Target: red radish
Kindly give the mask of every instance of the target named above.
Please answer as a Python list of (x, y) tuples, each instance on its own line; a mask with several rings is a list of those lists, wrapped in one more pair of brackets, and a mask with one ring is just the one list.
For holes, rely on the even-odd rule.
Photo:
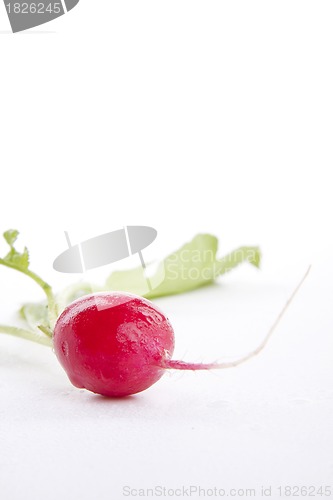
[(174, 334), (171, 324), (162, 312), (148, 300), (131, 294), (102, 292), (85, 296), (76, 300), (67, 307), (59, 317), (55, 326), (53, 338), (55, 352), (73, 385), (107, 396), (119, 397), (143, 391), (159, 380), (163, 373), (164, 362), (172, 356), (174, 348)]
[(148, 300), (128, 293), (112, 292), (96, 293), (79, 298), (72, 303), (62, 312), (55, 325), (53, 339), (55, 352), (73, 385), (110, 397), (121, 397), (140, 392), (148, 388), (160, 379), (165, 369), (202, 370), (234, 367), (257, 355), (264, 347), (308, 273), (304, 277), (282, 310), (262, 343), (251, 353), (233, 362), (223, 363), (190, 363), (171, 359), (174, 349), (174, 331), (169, 321), (159, 308)]

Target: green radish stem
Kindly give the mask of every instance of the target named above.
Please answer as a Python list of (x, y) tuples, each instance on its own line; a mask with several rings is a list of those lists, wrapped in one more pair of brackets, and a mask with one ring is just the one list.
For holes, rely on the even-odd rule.
[(166, 369), (189, 370), (204, 370), (219, 369), (232, 368), (244, 363), (258, 355), (263, 350), (279, 324), (282, 318), (310, 272), (311, 266), (309, 266), (306, 272), (280, 312), (272, 325), (264, 339), (255, 350), (240, 358), (234, 361), (218, 363), (198, 363), (186, 362), (178, 360), (166, 359), (163, 363), (162, 367)]
[(14, 327), (2, 325), (0, 325), (0, 333), (4, 333), (22, 338), (39, 343), (40, 344), (50, 347), (52, 347), (52, 341), (49, 337), (45, 337), (36, 333), (32, 331), (23, 329), (18, 327)]
[(55, 324), (58, 317), (58, 308), (51, 286), (47, 283), (35, 273), (28, 269), (24, 269), (16, 266), (10, 262), (0, 258), (0, 265), (3, 265), (12, 269), (14, 269), (26, 275), (34, 280), (43, 290), (47, 298), (48, 306), (48, 313), (50, 325), (52, 330), (53, 330)]

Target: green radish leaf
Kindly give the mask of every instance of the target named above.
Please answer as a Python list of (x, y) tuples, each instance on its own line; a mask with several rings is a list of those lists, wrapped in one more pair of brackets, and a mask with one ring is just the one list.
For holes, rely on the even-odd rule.
[(3, 235), (7, 243), (12, 247), (17, 239), (18, 236), (20, 231), (11, 229), (3, 233)]
[(106, 289), (132, 292), (149, 298), (153, 298), (186, 292), (213, 282), (219, 276), (228, 272), (243, 262), (246, 261), (259, 268), (261, 255), (258, 247), (241, 247), (220, 259), (216, 257), (219, 242), (215, 236), (208, 234), (199, 234), (177, 251), (166, 257), (158, 266), (154, 274), (150, 276), (140, 267), (130, 270), (112, 272), (106, 282)]
[(39, 333), (40, 333), (39, 325), (49, 326), (47, 303), (25, 303), (19, 311), (21, 317), (31, 329)]
[[(150, 265), (145, 271), (141, 266), (136, 268), (122, 271), (115, 271), (108, 277), (104, 286), (96, 286), (88, 282), (73, 283), (57, 294), (54, 299), (58, 314), (75, 299), (93, 292), (114, 290), (128, 292), (143, 296), (150, 299), (165, 296), (183, 293), (214, 282), (219, 276), (228, 272), (243, 262), (247, 262), (259, 268), (261, 255), (258, 247), (247, 246), (241, 247), (221, 258), (217, 258), (218, 242), (217, 238), (210, 234), (198, 234), (190, 241), (158, 263), (154, 266)], [(31, 330), (40, 332), (40, 327), (50, 328), (49, 309), (46, 303), (30, 303), (23, 305), (20, 311), (21, 318), (25, 321)], [(21, 270), (27, 269), (29, 262), (28, 254), (25, 248), (23, 253), (17, 252), (13, 245), (18, 237), (18, 230), (9, 230), (3, 235), (11, 248), (9, 253), (1, 262)], [(39, 284), (43, 283), (35, 276)], [(25, 271), (31, 275), (31, 270)]]
[(6, 231), (3, 235), (6, 241), (10, 247), (10, 251), (8, 253), (3, 259), (4, 262), (18, 269), (23, 271), (28, 269), (29, 265), (29, 254), (27, 248), (25, 247), (22, 253), (19, 252), (15, 249), (14, 244), (16, 241), (19, 234), (20, 233), (16, 230), (11, 229)]

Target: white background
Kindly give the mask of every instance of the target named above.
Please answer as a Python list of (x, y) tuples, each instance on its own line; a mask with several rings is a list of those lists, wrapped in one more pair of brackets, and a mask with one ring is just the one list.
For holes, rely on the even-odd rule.
[[(257, 345), (310, 262), (312, 272), (262, 356), (236, 369), (221, 372), (170, 374), (144, 393), (122, 400), (110, 400), (73, 388), (50, 350), (3, 335), (0, 341), (0, 495), (7, 500), (76, 498), (121, 499), (124, 485), (134, 488), (200, 485), (204, 488), (255, 488), (259, 498), (261, 486), (273, 486), (271, 498), (279, 498), (276, 485), (333, 485), (332, 377), (333, 373), (332, 194), (333, 39), (331, 2), (269, 1), (138, 1), (82, 0), (73, 11), (51, 23), (25, 33), (11, 35), (4, 6), (0, 4), (0, 157), (1, 161), (0, 232), (12, 226), (21, 230), (21, 243), (30, 246), (32, 267), (58, 288), (76, 279), (52, 271), (52, 260), (65, 248), (64, 230), (68, 230), (74, 242), (128, 224), (154, 225), (159, 231), (158, 239), (145, 253), (147, 259), (156, 259), (181, 245), (198, 232), (212, 232), (220, 238), (220, 255), (241, 244), (259, 244), (264, 255), (260, 272), (245, 265), (209, 288), (158, 301), (175, 327), (177, 347), (175, 357), (199, 361), (241, 355)], [(0, 270), (0, 323), (14, 323), (16, 310), (23, 301), (43, 298), (26, 278), (4, 268)], [(135, 259), (119, 266), (137, 265)]]

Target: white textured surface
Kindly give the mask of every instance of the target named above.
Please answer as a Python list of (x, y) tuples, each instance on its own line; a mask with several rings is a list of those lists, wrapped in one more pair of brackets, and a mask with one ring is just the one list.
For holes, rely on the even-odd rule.
[[(264, 352), (256, 359), (238, 368), (219, 372), (177, 373), (168, 374), (157, 384), (145, 392), (125, 399), (109, 400), (71, 386), (51, 350), (17, 339), (1, 337), (0, 366), (1, 426), (0, 430), (2, 490), (4, 499), (39, 498), (45, 495), (49, 499), (79, 497), (85, 500), (97, 495), (99, 499), (122, 498), (122, 488), (127, 485), (133, 488), (154, 487), (160, 485), (170, 488), (193, 485), (224, 488), (255, 488), (258, 492), (262, 485), (328, 485), (333, 474), (332, 438), (333, 391), (332, 286), (325, 289), (315, 265), (305, 285)], [(253, 275), (253, 283), (244, 286), (241, 271), (236, 279), (230, 276), (224, 285), (208, 288), (182, 296), (160, 300), (159, 304), (168, 314), (176, 330), (176, 357), (208, 361), (224, 354), (231, 355), (241, 354), (254, 347), (266, 331), (290, 291), (290, 285), (278, 288)], [(1, 318), (5, 317), (7, 312), (0, 308)]]

